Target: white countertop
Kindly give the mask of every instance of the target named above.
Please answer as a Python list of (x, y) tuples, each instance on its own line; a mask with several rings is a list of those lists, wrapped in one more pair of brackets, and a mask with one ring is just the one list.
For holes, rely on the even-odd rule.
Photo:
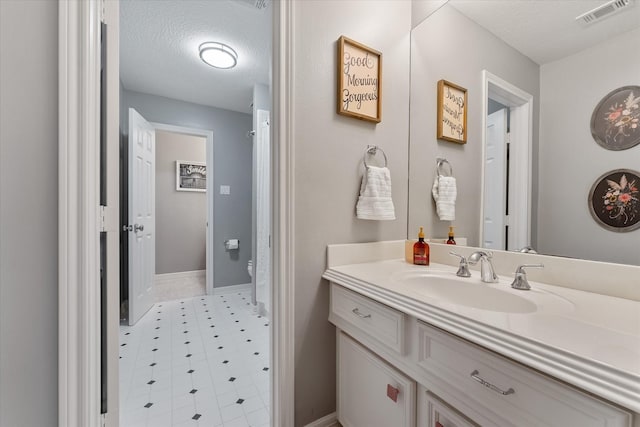
[(498, 284), (480, 283), (476, 271), (468, 282), (501, 290), (531, 301), (537, 307), (530, 312), (516, 313), (486, 310), (472, 307), (473, 303), (465, 305), (453, 304), (435, 295), (431, 295), (414, 282), (410, 283), (402, 278), (415, 273), (436, 273), (455, 277), (456, 267), (433, 263), (428, 267), (416, 266), (397, 259), (329, 267), (324, 274), (324, 278), (390, 306), (456, 335), (632, 410), (640, 414), (640, 302), (530, 281), (532, 291), (518, 291), (510, 288), (512, 277), (502, 278)]

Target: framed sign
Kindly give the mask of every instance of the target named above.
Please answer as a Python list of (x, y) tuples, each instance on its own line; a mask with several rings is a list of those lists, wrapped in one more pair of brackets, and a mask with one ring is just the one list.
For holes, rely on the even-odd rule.
[(618, 169), (606, 173), (599, 177), (592, 186), (588, 197), (589, 209), (596, 222), (608, 230), (619, 232), (628, 232), (640, 228), (640, 172), (627, 169)]
[(438, 81), (437, 106), (437, 138), (453, 142), (464, 144), (467, 140), (467, 89), (444, 80)]
[(206, 163), (200, 162), (191, 162), (178, 160), (176, 163), (176, 191), (206, 192)]
[(606, 149), (616, 151), (625, 150), (640, 144), (640, 86), (625, 86), (612, 91), (601, 100), (594, 110), (591, 119), (591, 133), (596, 142)]
[(341, 36), (338, 42), (338, 114), (344, 115), (377, 123), (381, 122), (381, 84), (382, 54), (377, 51), (345, 37)]

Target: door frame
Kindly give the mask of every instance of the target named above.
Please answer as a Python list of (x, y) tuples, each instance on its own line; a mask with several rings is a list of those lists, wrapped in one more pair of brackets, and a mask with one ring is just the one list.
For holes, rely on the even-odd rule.
[(155, 128), (153, 129), (186, 135), (201, 137), (206, 138), (206, 166), (207, 170), (206, 181), (207, 188), (206, 195), (206, 207), (207, 211), (206, 216), (207, 220), (206, 239), (206, 295), (212, 295), (214, 288), (214, 269), (212, 243), (214, 242), (214, 197), (215, 193), (214, 184), (214, 132), (210, 130), (200, 129), (155, 122), (149, 122)]
[[(59, 256), (58, 260), (59, 320), (58, 332), (59, 394), (58, 424), (68, 427), (118, 426), (118, 396), (110, 386), (110, 411), (103, 417), (100, 413), (100, 262), (99, 233), (105, 224), (110, 229), (116, 224), (114, 233), (119, 233), (118, 209), (101, 211), (99, 204), (100, 24), (103, 20), (114, 29), (118, 28), (118, 2), (99, 0), (59, 0), (59, 206)], [(272, 396), (271, 425), (282, 427), (294, 427), (294, 229), (294, 152), (293, 139), (294, 109), (294, 1), (278, 1), (273, 3), (272, 138), (273, 143), (272, 168), (274, 253), (272, 275), (272, 319), (270, 325), (272, 362), (271, 377)], [(110, 361), (115, 357), (115, 363), (109, 365), (108, 379), (118, 385), (117, 334), (109, 350)], [(118, 111), (118, 89), (110, 85), (107, 111)], [(109, 318), (110, 338), (118, 330), (119, 316)], [(118, 130), (118, 114), (107, 116), (107, 127)], [(111, 82), (118, 73), (117, 57), (109, 62)], [(118, 131), (107, 137), (112, 149), (119, 147)], [(115, 287), (111, 286), (108, 292), (117, 295), (119, 286), (116, 273)], [(117, 52), (117, 38), (111, 38), (110, 42)], [(117, 158), (108, 160), (113, 164), (118, 162)]]
[(488, 99), (491, 98), (510, 108), (510, 139), (509, 176), (510, 188), (526, 188), (526, 191), (509, 191), (509, 229), (508, 236), (509, 246), (513, 248), (520, 248), (531, 244), (531, 228), (532, 204), (531, 200), (532, 178), (533, 111), (533, 96), (512, 84), (486, 70), (482, 70), (482, 139), (481, 184), (480, 211), (479, 243), (484, 241), (484, 203), (485, 163), (487, 131)]

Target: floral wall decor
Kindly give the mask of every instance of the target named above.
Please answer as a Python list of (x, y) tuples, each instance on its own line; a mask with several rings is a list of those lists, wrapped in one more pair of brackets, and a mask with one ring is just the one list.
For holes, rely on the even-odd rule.
[(594, 110), (591, 119), (591, 133), (598, 144), (607, 149), (616, 151), (628, 149), (640, 143), (640, 86), (625, 86), (612, 91), (603, 98)]
[(640, 172), (624, 169), (618, 169), (606, 173), (598, 178), (591, 188), (588, 201), (591, 214), (600, 225), (609, 230), (620, 232), (627, 232), (640, 228)]

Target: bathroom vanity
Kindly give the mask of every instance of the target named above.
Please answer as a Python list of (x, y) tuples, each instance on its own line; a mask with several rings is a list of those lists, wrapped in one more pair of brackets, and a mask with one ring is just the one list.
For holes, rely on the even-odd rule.
[[(510, 266), (548, 259), (540, 255), (495, 253), (499, 283), (481, 283), (477, 269), (470, 278), (456, 277), (457, 259), (448, 255), (451, 246), (432, 244), (432, 264), (428, 267), (410, 265), (403, 259), (405, 241), (329, 246), (328, 267), (323, 276), (331, 285), (330, 322), (337, 327), (337, 417), (344, 427), (550, 426), (638, 426), (640, 409), (640, 301), (576, 289), (545, 283), (544, 278), (559, 278), (549, 268), (573, 268), (557, 264), (578, 262), (574, 260), (551, 259), (545, 271), (530, 275), (531, 291), (511, 290), (512, 273), (504, 271)], [(456, 251), (468, 256), (475, 248), (457, 247)], [(616, 265), (600, 263), (605, 269)]]

